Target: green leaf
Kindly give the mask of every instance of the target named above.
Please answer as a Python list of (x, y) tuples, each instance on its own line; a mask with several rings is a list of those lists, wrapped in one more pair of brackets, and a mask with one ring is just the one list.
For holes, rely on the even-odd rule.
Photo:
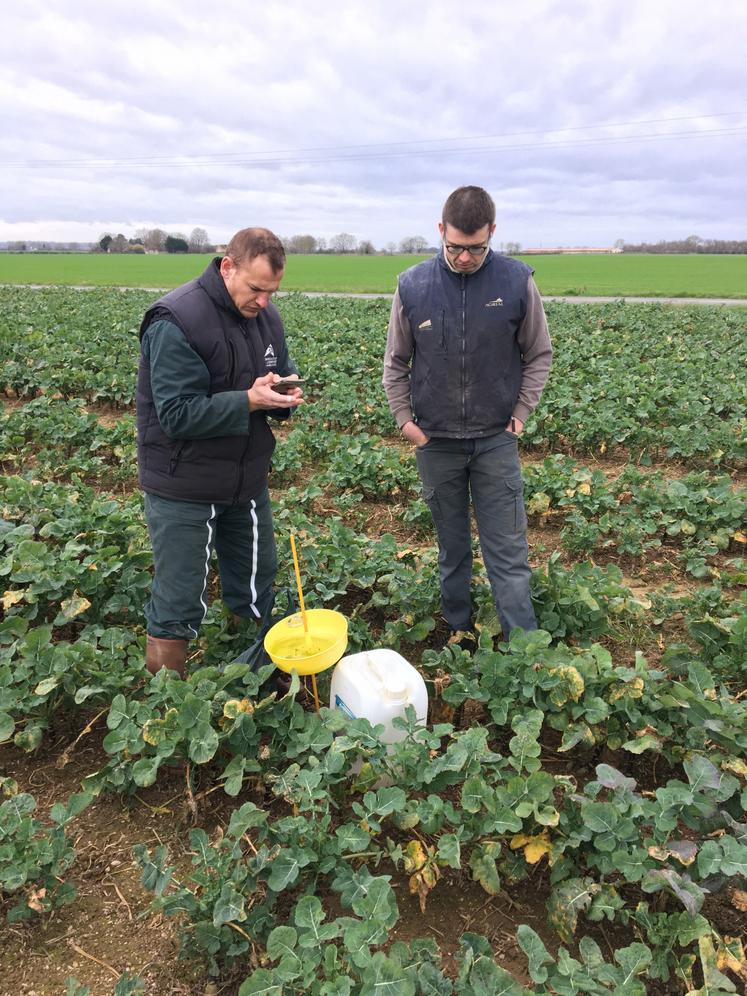
[(399, 914), (395, 894), (387, 879), (383, 877), (374, 877), (363, 894), (356, 896), (352, 903), (352, 908), (356, 915), (373, 923), (381, 924), (388, 929), (394, 926)]
[(693, 792), (698, 792), (704, 789), (718, 790), (721, 784), (722, 776), (718, 768), (707, 758), (701, 755), (694, 755), (684, 762), (683, 766), (686, 772)]
[(334, 938), (339, 934), (339, 928), (337, 922), (322, 925), (326, 915), (319, 899), (314, 896), (304, 896), (297, 904), (294, 913), (294, 922), (302, 933), (299, 942), (302, 947), (317, 946)]
[(493, 842), (488, 842), (484, 844), (478, 844), (473, 850), (470, 856), (470, 865), (473, 880), (477, 881), (489, 895), (497, 895), (500, 891), (500, 880), (496, 865), (496, 859), (500, 853), (500, 844)]
[(747, 877), (747, 846), (740, 844), (733, 838), (729, 836), (725, 836), (720, 839), (720, 843), (723, 850), (723, 858), (721, 864), (721, 869), (722, 873), (730, 877), (735, 876), (740, 876)]
[(160, 763), (160, 758), (155, 757), (149, 758), (142, 758), (133, 765), (132, 774), (135, 784), (141, 787), (148, 787), (155, 783), (158, 770)]
[(268, 937), (267, 944), (267, 952), (270, 958), (281, 960), (275, 972), (276, 976), (284, 982), (289, 982), (301, 975), (303, 970), (303, 965), (301, 959), (295, 949), (297, 941), (297, 933), (291, 926), (278, 926), (272, 930)]
[(174, 869), (165, 867), (168, 857), (168, 852), (166, 847), (162, 845), (156, 848), (153, 857), (144, 845), (136, 845), (133, 849), (133, 855), (143, 871), (142, 882), (144, 888), (155, 893), (159, 897), (163, 894), (173, 875)]
[(248, 802), (233, 811), (231, 817), (227, 831), (227, 836), (234, 840), (238, 839), (246, 833), (249, 829), (254, 828), (266, 823), (267, 815), (264, 810), (259, 809), (254, 803)]
[(15, 727), (15, 723), (13, 719), (9, 714), (0, 711), (0, 742), (8, 740), (13, 734)]
[(380, 945), (387, 940), (387, 930), (380, 922), (355, 922), (352, 926), (345, 928), (343, 940), (350, 960), (359, 968), (366, 966), (371, 960), (371, 947)]
[(553, 964), (553, 959), (537, 933), (529, 925), (522, 924), (517, 929), (516, 935), (518, 943), (527, 956), (529, 962), (528, 969), (532, 980), (537, 983), (544, 983), (547, 979), (548, 973), (544, 965)]
[(581, 806), (581, 817), (584, 824), (595, 834), (608, 833), (614, 834), (619, 821), (619, 810), (611, 803), (596, 803), (592, 802)]
[(461, 794), (461, 801), (462, 807), (466, 812), (473, 813), (477, 813), (483, 808), (489, 808), (491, 802), (494, 796), (494, 793), (483, 778), (476, 776), (471, 776), (464, 781)]
[(292, 885), (298, 878), (301, 868), (308, 865), (313, 856), (308, 852), (298, 849), (282, 848), (271, 864), (271, 873), (268, 880), (268, 887), (275, 892), (280, 892)]
[(241, 985), (238, 992), (238, 996), (283, 996), (283, 988), (282, 984), (276, 981), (274, 974), (261, 967), (245, 980)]
[(190, 735), (189, 757), (197, 764), (204, 764), (211, 760), (217, 751), (219, 744), (219, 738), (217, 733), (210, 725), (202, 725)]
[(458, 835), (454, 833), (442, 834), (438, 841), (437, 858), (439, 864), (446, 865), (458, 870), (461, 868), (461, 854), (460, 839)]
[(382, 952), (377, 952), (362, 973), (361, 978), (363, 984), (360, 991), (360, 996), (415, 996), (416, 990), (413, 982), (398, 961), (388, 957)]
[(124, 695), (118, 693), (112, 701), (107, 718), (107, 725), (110, 730), (115, 730), (124, 720), (128, 718), (127, 705)]
[(337, 828), (335, 832), (338, 839), (340, 854), (354, 854), (365, 850), (368, 846), (371, 840), (371, 835), (360, 827), (358, 824), (351, 823), (347, 823), (342, 826)]
[(224, 882), (218, 899), (213, 908), (213, 926), (218, 927), (223, 924), (237, 921), (242, 923), (246, 918), (246, 913), (244, 909), (245, 898), (237, 891), (232, 883)]
[(622, 749), (635, 754), (640, 754), (650, 749), (658, 752), (661, 750), (662, 742), (661, 738), (647, 734), (641, 737), (634, 738), (622, 744)]
[(115, 986), (113, 996), (135, 996), (135, 994), (141, 994), (145, 993), (145, 982), (140, 976), (133, 976), (128, 972), (124, 972), (119, 978)]
[(246, 758), (239, 756), (234, 756), (224, 770), (221, 777), (224, 779), (224, 790), (228, 796), (234, 797), (238, 795), (241, 790), (246, 763)]
[(645, 972), (651, 963), (651, 951), (646, 945), (639, 943), (634, 943), (627, 947), (616, 950), (614, 954), (615, 961), (620, 965), (624, 973), (624, 977), (622, 981), (622, 986), (626, 985), (638, 976)]

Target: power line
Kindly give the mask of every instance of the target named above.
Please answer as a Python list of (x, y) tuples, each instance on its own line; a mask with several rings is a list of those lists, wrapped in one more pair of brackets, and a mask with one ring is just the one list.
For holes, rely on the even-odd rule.
[(134, 167), (180, 169), (213, 166), (272, 167), (419, 157), (436, 155), (449, 156), (471, 153), (486, 155), (515, 151), (546, 150), (550, 151), (587, 146), (614, 145), (633, 142), (662, 141), (740, 134), (747, 131), (747, 126), (731, 128), (700, 130), (626, 136), (611, 136), (595, 139), (584, 139), (503, 145), (493, 147), (420, 149), (352, 154), (335, 154), (327, 156), (286, 156), (273, 159), (259, 158), (268, 154), (262, 153), (228, 161), (208, 156), (199, 159), (165, 157), (157, 161), (150, 158), (134, 159), (68, 160), (34, 160), (0, 163), (5, 168), (38, 170), (47, 169), (111, 169), (119, 167)]

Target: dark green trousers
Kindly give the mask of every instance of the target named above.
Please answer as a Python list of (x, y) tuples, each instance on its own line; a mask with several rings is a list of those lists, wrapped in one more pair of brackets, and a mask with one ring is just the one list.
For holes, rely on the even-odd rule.
[(231, 611), (239, 616), (259, 621), (271, 605), (277, 561), (269, 494), (266, 487), (254, 500), (240, 505), (178, 501), (145, 494), (145, 515), (153, 550), (155, 571), (150, 598), (145, 608), (148, 633), (154, 637), (190, 640), (196, 638), (208, 608), (207, 589), (212, 552), (216, 553), (221, 584), (222, 598)]

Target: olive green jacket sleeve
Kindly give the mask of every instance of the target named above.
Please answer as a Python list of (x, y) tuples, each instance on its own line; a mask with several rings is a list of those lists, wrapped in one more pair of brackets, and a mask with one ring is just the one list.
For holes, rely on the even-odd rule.
[[(164, 432), (173, 439), (203, 439), (212, 437), (250, 434), (251, 426), (247, 390), (225, 391), (211, 395), (209, 371), (198, 354), (191, 348), (180, 328), (167, 320), (157, 320), (150, 325), (144, 334), (141, 345), (142, 355), (150, 366), (151, 389), (158, 418)], [(296, 371), (284, 347), (278, 359), (278, 372), (282, 375)], [(289, 409), (278, 409), (266, 413), (282, 419)]]

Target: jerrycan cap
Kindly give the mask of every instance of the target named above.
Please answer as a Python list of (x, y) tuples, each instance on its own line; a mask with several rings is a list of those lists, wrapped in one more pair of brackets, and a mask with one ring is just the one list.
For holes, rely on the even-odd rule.
[(400, 676), (388, 676), (388, 679), (382, 683), (382, 697), (387, 700), (392, 701), (401, 701), (406, 698), (407, 690), (407, 686)]
[(402, 702), (407, 696), (407, 684), (402, 675), (384, 669), (381, 659), (373, 653), (368, 653), (366, 658), (369, 668), (379, 683), (381, 698), (393, 702)]

